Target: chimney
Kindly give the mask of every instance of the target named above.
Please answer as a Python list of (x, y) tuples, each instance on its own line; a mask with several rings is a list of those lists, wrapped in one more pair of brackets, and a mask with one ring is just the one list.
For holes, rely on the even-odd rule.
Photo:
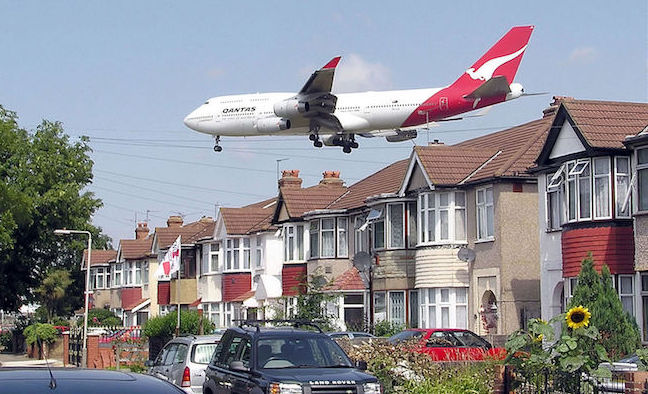
[(439, 139), (434, 139), (433, 141), (428, 143), (429, 146), (438, 145), (444, 145), (444, 143), (439, 141)]
[(149, 229), (147, 223), (145, 222), (137, 222), (137, 227), (135, 231), (135, 238), (136, 240), (143, 239), (147, 237), (149, 233)]
[(320, 180), (319, 184), (321, 185), (332, 186), (343, 186), (344, 183), (342, 179), (340, 179), (340, 171), (324, 171), (322, 180)]
[(574, 97), (562, 96), (553, 96), (553, 101), (548, 108), (544, 109), (543, 112), (543, 118), (549, 117), (554, 115), (563, 100), (572, 100), (573, 98)]
[(199, 222), (201, 223), (208, 224), (213, 222), (213, 218), (209, 216), (204, 216), (200, 218)]
[(167, 227), (172, 228), (178, 228), (182, 226), (183, 224), (183, 220), (181, 216), (173, 215), (175, 216), (170, 216), (167, 221)]
[(279, 187), (294, 188), (301, 188), (302, 180), (299, 176), (299, 170), (283, 170), (281, 179), (278, 181)]

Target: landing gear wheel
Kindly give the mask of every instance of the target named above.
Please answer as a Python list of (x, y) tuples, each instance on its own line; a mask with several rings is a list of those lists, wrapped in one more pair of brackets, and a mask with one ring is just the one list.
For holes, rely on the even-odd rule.
[(360, 146), (359, 145), (357, 142), (353, 141), (350, 143), (350, 147), (354, 149), (356, 149)]
[(309, 140), (314, 141), (315, 141), (319, 138), (318, 137), (315, 133), (311, 133), (309, 136)]
[(323, 145), (322, 141), (318, 140), (314, 141), (313, 145), (318, 148), (321, 148)]
[(351, 146), (347, 145), (346, 144), (343, 148), (343, 152), (348, 154), (352, 152)]
[(214, 148), (213, 148), (215, 152), (220, 152), (224, 149), (219, 145), (220, 141), (220, 136), (215, 136), (215, 144)]

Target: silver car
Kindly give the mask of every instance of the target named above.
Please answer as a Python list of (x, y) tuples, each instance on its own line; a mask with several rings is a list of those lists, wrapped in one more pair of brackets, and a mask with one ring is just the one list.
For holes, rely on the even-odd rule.
[(148, 373), (162, 379), (167, 380), (178, 386), (187, 393), (192, 394), (202, 393), (202, 386), (205, 379), (205, 370), (222, 335), (218, 335), (188, 336), (177, 337), (171, 340), (167, 343), (154, 361), (147, 361), (146, 365), (149, 367)]

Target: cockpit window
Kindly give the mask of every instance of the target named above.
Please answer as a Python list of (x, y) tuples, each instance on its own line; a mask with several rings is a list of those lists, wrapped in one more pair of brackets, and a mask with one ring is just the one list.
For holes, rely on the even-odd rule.
[(203, 104), (209, 104), (209, 101), (207, 101)]

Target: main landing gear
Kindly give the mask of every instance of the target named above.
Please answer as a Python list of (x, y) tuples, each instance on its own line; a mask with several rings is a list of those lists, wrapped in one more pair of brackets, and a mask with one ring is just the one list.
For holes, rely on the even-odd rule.
[(224, 149), (220, 146), (220, 136), (215, 136), (215, 143), (214, 148), (213, 148), (215, 152), (220, 152)]
[(350, 154), (353, 149), (359, 148), (359, 144), (355, 140), (355, 134), (342, 134), (334, 136), (331, 140), (332, 145), (337, 146), (341, 146), (344, 153)]
[(313, 142), (314, 147), (320, 148), (324, 145), (320, 139), (319, 135), (320, 125), (311, 123), (309, 138), (309, 140)]

